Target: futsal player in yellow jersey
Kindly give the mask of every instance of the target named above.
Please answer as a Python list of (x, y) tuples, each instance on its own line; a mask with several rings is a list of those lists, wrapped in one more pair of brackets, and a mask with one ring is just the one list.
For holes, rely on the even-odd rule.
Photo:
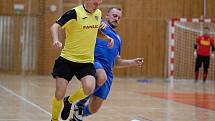
[[(61, 113), (61, 117), (64, 121), (65, 120), (69, 117), (72, 104), (74, 104), (74, 110), (73, 115), (70, 121), (83, 121), (83, 117), (85, 117), (97, 112), (100, 108), (105, 100), (106, 100), (111, 89), (113, 78), (113, 68), (114, 66), (119, 67), (123, 67), (138, 66), (142, 66), (144, 62), (143, 58), (126, 59), (122, 59), (120, 55), (122, 43), (122, 40), (120, 36), (117, 32), (116, 29), (118, 26), (120, 22), (122, 14), (122, 9), (117, 7), (112, 7), (108, 9), (108, 12), (106, 16), (106, 20), (103, 19), (102, 22), (106, 24), (106, 29), (101, 29), (102, 32), (110, 37), (114, 39), (114, 44), (113, 48), (107, 48), (107, 42), (106, 42), (99, 38), (97, 38), (95, 47), (94, 56), (94, 66), (96, 69), (96, 84), (97, 84), (93, 94), (84, 99), (83, 99), (82, 94), (83, 89), (80, 89), (73, 94), (69, 96), (64, 98), (64, 107)], [(80, 99), (82, 99), (82, 100), (77, 103), (76, 102)], [(89, 102), (87, 104), (86, 102), (89, 98)]]
[[(74, 75), (80, 80), (82, 85), (83, 91), (80, 95), (84, 96), (86, 95), (90, 95), (93, 91), (95, 87), (95, 70), (93, 65), (94, 59), (94, 49), (98, 30), (100, 26), (101, 20), (101, 11), (97, 8), (102, 2), (102, 0), (84, 0), (84, 4), (76, 7), (68, 11), (62, 16), (52, 25), (51, 30), (53, 41), (53, 47), (58, 50), (62, 50), (60, 56), (55, 62), (52, 74), (56, 81), (56, 86), (55, 95), (52, 100), (52, 121), (58, 121), (58, 116), (62, 106), (63, 101), (62, 100), (65, 95), (66, 90), (69, 82)], [(62, 44), (59, 40), (58, 35), (58, 31), (62, 27), (66, 33), (65, 45), (62, 49)], [(110, 46), (112, 46), (113, 42), (109, 37), (108, 41)]]

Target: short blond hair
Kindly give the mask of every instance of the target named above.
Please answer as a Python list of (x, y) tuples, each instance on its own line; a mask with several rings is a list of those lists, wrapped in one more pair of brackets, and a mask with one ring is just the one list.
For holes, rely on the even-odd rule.
[(108, 14), (111, 10), (116, 9), (120, 11), (122, 11), (122, 8), (120, 7), (110, 7), (108, 10)]

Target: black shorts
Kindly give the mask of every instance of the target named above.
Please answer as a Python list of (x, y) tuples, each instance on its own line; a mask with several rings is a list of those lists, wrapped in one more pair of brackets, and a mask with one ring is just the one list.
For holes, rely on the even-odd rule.
[(203, 62), (203, 65), (204, 69), (208, 69), (209, 67), (210, 60), (210, 56), (203, 56), (197, 55), (195, 67), (197, 69), (201, 67), (201, 66)]
[(74, 75), (80, 80), (82, 78), (88, 75), (91, 75), (95, 77), (95, 73), (96, 71), (94, 67), (93, 63), (78, 63), (70, 61), (60, 56), (59, 58), (55, 60), (55, 62), (53, 70), (52, 75), (54, 78), (59, 77), (66, 79), (69, 82), (71, 80)]

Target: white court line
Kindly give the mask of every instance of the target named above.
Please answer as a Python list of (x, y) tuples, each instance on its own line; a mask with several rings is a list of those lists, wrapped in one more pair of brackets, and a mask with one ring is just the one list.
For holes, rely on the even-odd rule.
[[(9, 119), (3, 118), (5, 119), (0, 119), (0, 121), (31, 121), (33, 119)], [(38, 119), (36, 120), (43, 121), (48, 121), (43, 119)]]
[(12, 95), (26, 102), (34, 107), (47, 114), (50, 116), (51, 116), (51, 113), (50, 113), (36, 104), (34, 103), (33, 103), (25, 98), (21, 96), (16, 94), (16, 93), (9, 89), (0, 84), (0, 88), (4, 89), (6, 91)]
[(34, 83), (30, 82), (30, 86), (31, 85), (37, 88), (40, 88), (40, 86)]
[(30, 121), (32, 119), (0, 119), (0, 121)]

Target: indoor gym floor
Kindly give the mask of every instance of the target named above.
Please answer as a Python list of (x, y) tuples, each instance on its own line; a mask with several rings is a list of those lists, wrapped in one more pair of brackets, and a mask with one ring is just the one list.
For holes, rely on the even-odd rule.
[[(191, 81), (177, 81), (173, 83), (169, 83), (166, 81), (158, 79), (144, 80), (121, 78), (114, 79), (114, 80), (112, 89), (108, 99), (104, 104), (98, 113), (85, 119), (84, 121), (130, 121), (135, 119), (141, 121), (215, 121), (215, 82), (211, 81), (204, 84), (202, 82), (194, 83)], [(51, 76), (22, 76), (0, 75), (0, 121), (50, 121), (51, 115), (51, 99), (54, 93), (55, 83)], [(80, 83), (74, 78), (68, 87), (67, 96), (72, 89), (74, 91), (80, 87)]]

